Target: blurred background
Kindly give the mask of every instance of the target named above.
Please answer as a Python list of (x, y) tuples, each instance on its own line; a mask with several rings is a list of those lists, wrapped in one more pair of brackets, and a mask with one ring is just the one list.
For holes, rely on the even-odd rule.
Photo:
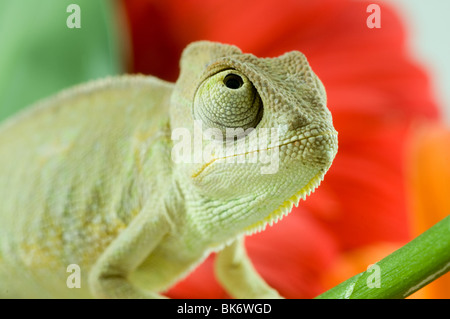
[[(32, 103), (70, 86), (98, 78), (126, 73), (151, 74), (173, 82), (178, 76), (178, 62), (183, 48), (192, 41), (207, 40), (235, 44), (244, 51), (260, 56), (277, 56), (287, 51), (298, 50), (303, 52), (327, 89), (329, 107), (339, 134), (339, 152), (321, 187), (285, 219), (266, 231), (248, 238), (247, 248), (256, 268), (268, 282), (287, 298), (312, 298), (357, 273), (406, 243), (449, 214), (450, 210), (450, 146), (450, 115), (450, 47), (448, 39), (450, 24), (446, 15), (450, 8), (450, 3), (439, 0), (354, 1), (316, 0), (249, 0), (244, 2), (233, 0), (200, 1), (190, 0), (129, 0), (125, 1), (91, 0), (0, 0), (0, 121), (12, 116)], [(229, 297), (213, 278), (213, 255), (189, 276), (166, 293), (172, 298), (225, 298)], [(411, 297), (416, 298), (450, 298), (450, 279), (448, 273)], [(381, 29), (367, 28), (367, 5), (377, 3), (381, 9)], [(67, 28), (67, 19), (73, 19), (67, 9), (70, 3), (77, 3), (81, 10), (81, 28)]]
[(426, 1), (418, 0), (386, 0), (385, 2), (394, 5), (402, 15), (403, 20), (409, 31), (409, 48), (412, 53), (422, 65), (426, 66), (437, 99), (443, 108), (446, 122), (450, 124), (450, 62), (448, 57), (450, 57), (450, 43), (449, 38), (446, 34), (450, 31), (450, 22), (447, 16), (447, 12), (450, 12), (450, 2), (437, 0)]

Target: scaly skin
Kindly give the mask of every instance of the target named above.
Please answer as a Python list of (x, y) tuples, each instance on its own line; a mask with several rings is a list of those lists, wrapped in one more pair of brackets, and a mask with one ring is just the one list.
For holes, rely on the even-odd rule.
[[(0, 125), (0, 297), (82, 297), (155, 298), (194, 268), (212, 251), (217, 251), (216, 273), (219, 280), (231, 295), (240, 298), (279, 298), (279, 294), (265, 283), (252, 266), (243, 246), (244, 236), (263, 229), (288, 214), (293, 205), (317, 187), (337, 153), (337, 136), (326, 103), (325, 90), (301, 53), (292, 51), (277, 58), (263, 59), (241, 52), (237, 47), (208, 42), (197, 42), (187, 47), (182, 55), (180, 76), (175, 84), (144, 76), (126, 76), (97, 81), (66, 91), (35, 106)], [(201, 123), (203, 131), (214, 130), (214, 138), (203, 140), (200, 148), (190, 147), (187, 161), (174, 161), (175, 132), (181, 130), (196, 135), (195, 124)], [(81, 288), (67, 288), (68, 264), (78, 264), (81, 270)], [(261, 161), (249, 161), (250, 156), (276, 155), (276, 170), (268, 173), (263, 171), (268, 164)], [(242, 129), (243, 134), (233, 137), (225, 136), (227, 128)], [(268, 129), (276, 129), (277, 135), (266, 135)], [(210, 152), (221, 148), (224, 152)]]

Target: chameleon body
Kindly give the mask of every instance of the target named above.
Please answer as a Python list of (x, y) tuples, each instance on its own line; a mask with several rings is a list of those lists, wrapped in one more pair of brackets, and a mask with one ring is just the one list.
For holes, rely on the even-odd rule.
[[(245, 252), (243, 237), (279, 220), (319, 185), (337, 153), (337, 135), (328, 109), (323, 85), (311, 69), (304, 55), (298, 52), (289, 52), (277, 58), (258, 58), (251, 54), (244, 54), (235, 46), (203, 41), (190, 44), (182, 54), (180, 75), (176, 83), (169, 83), (150, 76), (129, 75), (99, 80), (67, 90), (34, 106), (0, 125), (0, 297), (77, 298), (157, 298), (190, 271), (212, 252), (218, 252), (215, 264), (216, 277), (231, 295), (238, 298), (279, 298), (279, 294), (257, 274)], [(187, 148), (192, 160), (174, 161), (174, 131), (195, 133), (195, 123), (201, 123), (202, 130), (213, 129), (216, 136), (204, 140), (200, 147)], [(275, 172), (263, 173), (261, 161), (246, 161), (247, 156), (277, 154), (278, 163)], [(69, 288), (67, 267), (72, 264), (80, 266), (81, 288)], [(212, 150), (211, 146), (222, 146), (226, 153), (213, 152), (193, 161), (199, 151)], [(229, 138), (226, 128), (241, 129), (245, 132)], [(276, 138), (263, 132), (276, 128)], [(270, 136), (256, 142), (254, 136)]]

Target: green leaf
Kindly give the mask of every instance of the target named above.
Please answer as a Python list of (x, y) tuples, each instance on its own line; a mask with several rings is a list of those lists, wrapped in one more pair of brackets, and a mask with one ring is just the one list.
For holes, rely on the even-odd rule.
[[(37, 100), (53, 94), (62, 89), (92, 79), (122, 73), (122, 61), (120, 46), (120, 40), (114, 8), (115, 2), (98, 0), (79, 0), (75, 1), (65, 0), (10, 0), (0, 2), (0, 121)], [(67, 6), (73, 2), (80, 6), (81, 29), (69, 29), (65, 21), (73, 12), (67, 12)]]

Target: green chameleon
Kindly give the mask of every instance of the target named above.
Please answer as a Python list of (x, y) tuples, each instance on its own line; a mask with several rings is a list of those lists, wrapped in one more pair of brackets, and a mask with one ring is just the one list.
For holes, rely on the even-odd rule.
[[(302, 53), (292, 51), (275, 58), (258, 58), (251, 54), (244, 54), (235, 46), (203, 41), (190, 44), (182, 54), (180, 76), (175, 84), (148, 76), (122, 76), (96, 81), (67, 90), (4, 122), (0, 127), (0, 297), (51, 298), (156, 298), (191, 271), (212, 252), (216, 252), (215, 271), (218, 280), (231, 295), (237, 298), (281, 298), (279, 294), (258, 275), (245, 252), (244, 237), (278, 221), (319, 185), (337, 153), (337, 136), (326, 102), (325, 89)], [(198, 123), (203, 131), (212, 130), (214, 137), (190, 145), (186, 141), (177, 151), (191, 152), (181, 160), (174, 155), (176, 131), (194, 134)], [(72, 264), (80, 266), (81, 288), (69, 288), (67, 267)], [(271, 172), (262, 172), (267, 163), (249, 157), (276, 155), (277, 167)], [(229, 137), (229, 128), (242, 133)], [(266, 132), (275, 129), (276, 136)]]

